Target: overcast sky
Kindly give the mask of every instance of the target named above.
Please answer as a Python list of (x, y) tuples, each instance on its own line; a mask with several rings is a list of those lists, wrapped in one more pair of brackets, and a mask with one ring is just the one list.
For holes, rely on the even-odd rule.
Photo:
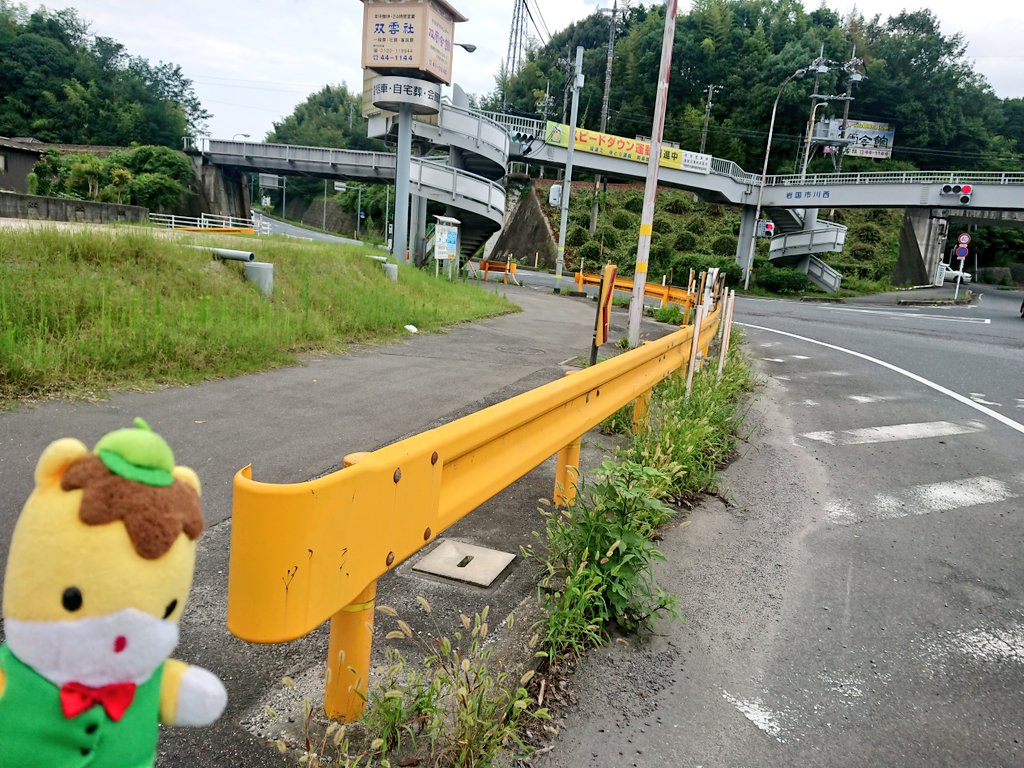
[[(351, 90), (361, 91), (362, 75), (360, 70), (362, 3), (358, 0), (182, 0), (171, 3), (148, 0), (79, 0), (70, 3), (91, 26), (92, 33), (116, 39), (133, 55), (180, 65), (204, 107), (215, 115), (209, 124), (212, 137), (228, 139), (241, 132), (259, 140), (311, 93), (330, 83), (346, 83)], [(1024, 17), (1019, 0), (826, 0), (825, 4), (844, 14), (855, 7), (867, 17), (929, 7), (936, 13), (945, 36), (961, 31), (969, 43), (968, 56), (1000, 97), (1024, 97)], [(456, 40), (479, 46), (474, 54), (455, 49), (454, 78), (468, 93), (484, 94), (494, 90), (494, 77), (506, 53), (514, 5), (513, 0), (449, 0), (469, 21), (456, 26)], [(554, 33), (591, 13), (597, 7), (611, 7), (611, 0), (531, 0), (531, 7), (539, 6), (547, 30)], [(689, 11), (689, 0), (680, 0), (679, 14)], [(820, 0), (803, 0), (808, 9), (818, 7)], [(66, 5), (48, 0), (46, 6), (55, 9)]]

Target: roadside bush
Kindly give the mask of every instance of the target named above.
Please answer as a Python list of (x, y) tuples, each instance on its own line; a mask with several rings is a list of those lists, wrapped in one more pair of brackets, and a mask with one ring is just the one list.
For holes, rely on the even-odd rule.
[(873, 261), (876, 256), (876, 249), (874, 246), (864, 242), (860, 242), (852, 245), (849, 250), (849, 255), (854, 259), (862, 261)]
[(725, 235), (721, 235), (713, 240), (711, 244), (711, 248), (714, 253), (725, 256), (735, 253), (737, 245), (735, 237)]
[(851, 229), (850, 234), (856, 239), (863, 243), (873, 244), (872, 245), (881, 243), (883, 239), (883, 234), (878, 225), (870, 222), (864, 222)]
[(673, 214), (680, 215), (695, 209), (695, 203), (689, 195), (678, 195), (672, 197), (665, 206), (665, 210)]
[(652, 228), (654, 232), (661, 234), (671, 233), (674, 228), (671, 220), (667, 217), (655, 215)]
[(692, 231), (682, 230), (676, 237), (674, 244), (676, 251), (692, 251), (697, 248), (699, 242), (697, 236)]
[(590, 238), (589, 233), (586, 228), (576, 225), (571, 225), (568, 229), (565, 242), (567, 246), (574, 247), (579, 247), (587, 243)]
[(591, 239), (582, 245), (577, 252), (577, 257), (593, 264), (597, 262), (601, 259), (602, 251), (600, 243), (596, 240)]
[(662, 308), (659, 308), (654, 311), (654, 317), (657, 321), (673, 325), (681, 325), (684, 315), (677, 305), (669, 304)]
[(128, 188), (132, 203), (153, 210), (173, 207), (180, 201), (186, 191), (185, 187), (177, 181), (163, 174), (143, 173), (135, 176), (129, 183)]
[(629, 227), (623, 233), (612, 227), (607, 226), (599, 227), (596, 236), (596, 240), (603, 243), (606, 250), (617, 247), (622, 242), (624, 238), (628, 237)]
[(780, 268), (768, 266), (754, 273), (757, 285), (771, 292), (782, 294), (792, 294), (801, 293), (807, 290), (809, 282), (805, 274), (795, 268)]
[(619, 230), (627, 230), (637, 227), (637, 219), (630, 211), (623, 208), (619, 208), (612, 213), (611, 221), (614, 227)]
[(624, 209), (635, 214), (641, 214), (643, 207), (643, 196), (638, 194), (632, 194), (623, 201), (622, 206)]

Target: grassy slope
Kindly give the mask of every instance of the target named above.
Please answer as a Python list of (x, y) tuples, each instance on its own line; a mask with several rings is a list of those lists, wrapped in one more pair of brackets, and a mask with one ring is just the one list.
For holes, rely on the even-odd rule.
[(208, 252), (186, 248), (187, 243), (211, 243), (210, 238), (167, 238), (145, 230), (73, 231), (43, 230), (6, 231), (0, 241), (0, 407), (10, 407), (16, 399), (87, 393), (97, 390), (195, 382), (295, 363), (300, 352), (340, 352), (349, 344), (384, 342), (404, 333), (406, 323), (428, 331), (471, 319), (518, 311), (511, 302), (473, 286), (436, 280), (425, 272), (402, 268), (398, 283), (388, 283), (379, 263), (364, 256), (373, 250), (273, 238), (215, 243), (227, 247), (254, 249), (258, 260), (274, 263), (273, 300), (264, 300), (254, 285), (244, 280), (241, 262), (213, 262)]

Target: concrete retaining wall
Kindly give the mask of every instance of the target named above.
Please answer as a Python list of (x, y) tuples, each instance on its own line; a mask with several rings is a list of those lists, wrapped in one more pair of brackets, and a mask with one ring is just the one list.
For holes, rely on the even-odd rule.
[(142, 207), (12, 193), (0, 193), (0, 217), (39, 220), (99, 223), (113, 223), (122, 221), (143, 222), (148, 219), (148, 209)]

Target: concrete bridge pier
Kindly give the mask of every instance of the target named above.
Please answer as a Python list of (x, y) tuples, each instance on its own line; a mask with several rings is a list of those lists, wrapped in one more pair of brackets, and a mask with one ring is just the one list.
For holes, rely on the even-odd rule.
[(200, 184), (200, 212), (207, 212), (217, 215), (248, 218), (251, 210), (246, 175), (237, 169), (223, 167), (207, 163), (202, 156), (192, 156), (193, 169)]
[(943, 252), (948, 230), (948, 221), (943, 218), (932, 218), (928, 209), (907, 208), (905, 212), (903, 224), (899, 239), (899, 255), (891, 279), (894, 285), (926, 285), (931, 283), (937, 267), (943, 256)]
[(736, 263), (742, 267), (746, 265), (750, 252), (751, 239), (754, 233), (756, 226), (756, 218), (755, 220), (756, 208), (753, 206), (742, 206), (741, 213), (740, 228), (737, 241), (736, 258)]
[(412, 244), (412, 253), (413, 263), (419, 265), (424, 264), (426, 257), (426, 246), (425, 242), (427, 221), (427, 198), (420, 196), (412, 196), (412, 214), (413, 218), (412, 229), (413, 233)]

